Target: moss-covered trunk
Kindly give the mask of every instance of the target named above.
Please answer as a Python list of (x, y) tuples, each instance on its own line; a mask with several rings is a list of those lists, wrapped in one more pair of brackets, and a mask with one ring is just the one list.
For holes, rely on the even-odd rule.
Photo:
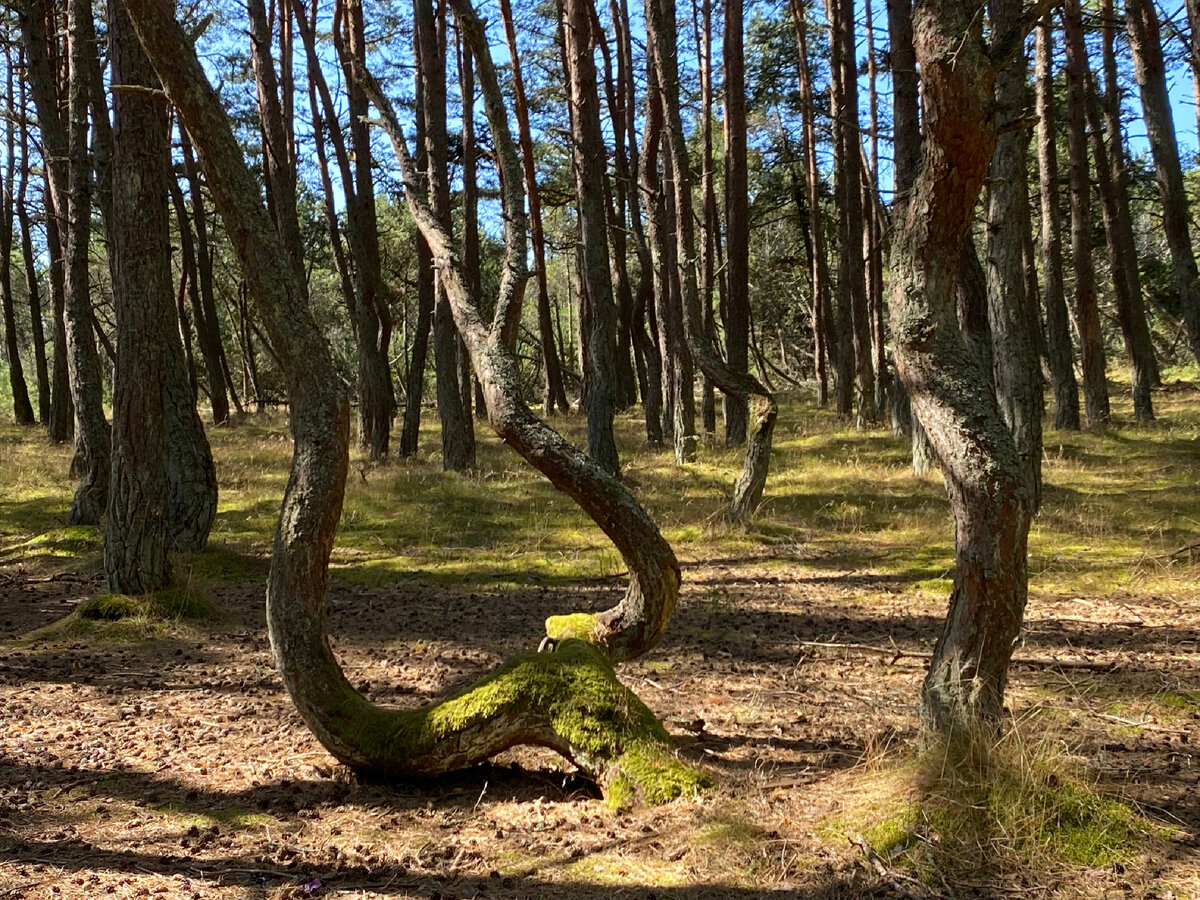
[[(127, 0), (127, 8), (165, 89), (200, 150), (215, 200), (288, 380), (295, 451), (277, 533), (267, 592), (267, 625), (280, 674), (301, 715), (323, 745), (342, 762), (361, 771), (390, 776), (427, 776), (474, 764), (516, 743), (539, 743), (566, 755), (608, 787), (611, 799), (620, 804), (637, 795), (653, 802), (696, 789), (703, 778), (674, 760), (665, 731), (644, 706), (616, 680), (611, 661), (640, 654), (657, 643), (677, 599), (680, 569), (651, 519), (624, 488), (534, 416), (516, 397), (516, 365), (496, 326), (486, 329), (465, 286), (447, 236), (415, 188), (415, 170), (392, 118), (414, 214), (431, 247), (487, 399), (489, 417), (502, 437), (582, 504), (619, 546), (632, 571), (630, 587), (622, 604), (595, 619), (586, 636), (609, 652), (584, 642), (563, 640), (553, 653), (520, 655), (468, 690), (424, 709), (402, 710), (374, 706), (350, 685), (328, 645), (325, 615), (327, 566), (343, 498), (349, 447), (349, 410), (342, 381), (334, 376), (331, 355), (309, 312), (306, 292), (273, 227), (220, 104), (174, 16), (169, 0)], [(524, 220), (519, 208), (520, 178), (500, 107), (499, 92), (480, 23), (465, 2), (455, 8), (477, 55), (497, 145), (502, 151), (509, 212), (508, 255), (495, 321), (500, 324), (524, 287)], [(375, 85), (364, 79), (381, 111), (391, 112)]]

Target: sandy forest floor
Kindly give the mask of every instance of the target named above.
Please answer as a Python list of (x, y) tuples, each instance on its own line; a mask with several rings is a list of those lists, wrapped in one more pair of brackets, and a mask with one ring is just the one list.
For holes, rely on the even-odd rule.
[[(820, 542), (781, 541), (753, 552), (713, 555), (700, 540), (683, 552), (686, 587), (665, 644), (650, 656), (621, 668), (622, 678), (664, 719), (683, 758), (714, 773), (719, 787), (704, 796), (626, 813), (611, 813), (589, 785), (553, 754), (521, 749), (458, 777), (416, 785), (363, 784), (341, 771), (304, 728), (273, 672), (262, 616), (262, 564), (250, 552), (229, 578), (207, 577), (206, 591), (217, 614), (203, 623), (102, 629), (52, 627), (84, 598), (104, 593), (103, 578), (77, 558), (0, 556), (0, 898), (85, 897), (277, 898), (281, 897), (580, 898), (1056, 896), (1200, 898), (1200, 765), (1200, 602), (1194, 592), (1140, 594), (1116, 587), (1073, 596), (1034, 588), (1009, 695), (1018, 733), (1033, 741), (1052, 734), (1105, 788), (1131, 804), (1162, 832), (1133, 855), (1106, 866), (988, 874), (977, 883), (937, 884), (912, 878), (857, 840), (876, 801), (894, 787), (915, 742), (916, 697), (945, 603), (945, 592), (911, 590), (910, 577), (865, 562), (849, 565)], [(507, 654), (535, 646), (547, 614), (604, 608), (617, 600), (624, 582), (615, 574), (586, 578), (527, 577), (523, 583), (453, 583), (418, 576), (365, 585), (335, 574), (330, 600), (333, 643), (351, 678), (379, 702), (414, 705), (491, 668)], [(1185, 554), (1149, 564), (1183, 570), (1180, 585), (1192, 582), (1195, 570)]]

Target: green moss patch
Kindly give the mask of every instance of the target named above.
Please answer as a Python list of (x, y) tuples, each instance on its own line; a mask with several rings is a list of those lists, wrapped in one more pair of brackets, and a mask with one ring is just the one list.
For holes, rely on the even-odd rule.
[(545, 623), (546, 632), (547, 636), (555, 640), (575, 639), (591, 643), (595, 641), (597, 622), (595, 615), (584, 613), (573, 613), (548, 617)]
[[(666, 729), (640, 699), (618, 680), (611, 662), (588, 642), (567, 638), (552, 652), (520, 654), (469, 688), (438, 703), (416, 710), (398, 710), (367, 706), (354, 694), (345, 695), (346, 743), (359, 748), (370, 761), (362, 767), (373, 774), (415, 776), (442, 772), (446, 757), (465, 752), (468, 744), (490, 747), (492, 753), (516, 743), (542, 743), (568, 756), (604, 788), (610, 807), (625, 808), (640, 803), (657, 804), (695, 793), (711, 783), (708, 775), (684, 764), (674, 756)], [(481, 761), (474, 757), (461, 763)]]

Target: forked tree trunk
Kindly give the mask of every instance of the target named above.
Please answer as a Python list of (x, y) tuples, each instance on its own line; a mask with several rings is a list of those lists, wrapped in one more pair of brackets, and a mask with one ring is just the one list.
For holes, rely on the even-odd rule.
[(296, 448), (276, 539), (267, 598), (268, 627), (283, 680), (309, 727), (339, 760), (360, 770), (389, 776), (427, 776), (469, 765), (517, 743), (539, 743), (565, 754), (608, 786), (618, 802), (638, 794), (648, 801), (664, 800), (700, 786), (703, 777), (682, 767), (670, 753), (666, 733), (643, 705), (618, 683), (604, 654), (567, 636), (580, 630), (619, 660), (644, 652), (658, 641), (678, 597), (679, 571), (674, 555), (642, 508), (623, 487), (536, 418), (519, 399), (516, 361), (500, 340), (498, 324), (525, 286), (525, 241), (521, 178), (483, 28), (467, 5), (456, 5), (457, 14), (476, 55), (494, 135), (505, 171), (506, 261), (493, 326), (486, 327), (466, 289), (450, 238), (420, 192), (415, 169), (389, 101), (364, 72), (361, 79), (388, 126), (405, 179), (410, 210), (429, 241), (487, 399), (490, 421), (508, 442), (591, 514), (618, 546), (631, 570), (630, 586), (621, 605), (608, 613), (547, 623), (565, 638), (556, 653), (519, 655), (478, 684), (445, 701), (413, 711), (373, 706), (349, 684), (333, 655), (324, 629), (327, 567), (343, 496), (349, 448), (348, 404), (325, 343), (309, 311), (305, 287), (287, 265), (218, 98), (164, 0), (126, 0), (143, 43), (212, 173), (221, 172), (213, 192), (287, 378)]
[(893, 246), (893, 325), (900, 373), (942, 465), (955, 526), (956, 566), (948, 616), (923, 689), (922, 718), (929, 731), (946, 734), (999, 720), (1012, 648), (1022, 620), (1027, 590), (1026, 547), (1031, 501), (1013, 438), (1002, 420), (994, 395), (983, 387), (989, 381), (977, 355), (967, 348), (958, 324), (955, 297), (962, 247), (996, 142), (993, 55), (1003, 59), (1003, 45), (1019, 40), (1019, 33), (996, 33), (990, 55), (982, 35), (983, 23), (970, 6), (949, 0), (917, 0), (913, 8), (916, 55), (922, 76), (925, 115), (922, 165)]

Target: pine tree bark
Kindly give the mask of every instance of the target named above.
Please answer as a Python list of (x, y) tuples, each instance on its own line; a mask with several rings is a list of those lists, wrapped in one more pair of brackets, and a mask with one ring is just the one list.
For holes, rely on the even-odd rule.
[(199, 306), (193, 307), (193, 317), (208, 379), (213, 425), (223, 425), (230, 420), (230, 401), (226, 383), (227, 365), (213, 286), (211, 253), (209, 248), (207, 210), (203, 195), (200, 174), (196, 165), (190, 142), (184, 129), (181, 139), (184, 174), (188, 183), (191, 219), (195, 240), (196, 269)]
[[(1118, 324), (1122, 333), (1127, 357), (1129, 361), (1135, 422), (1146, 425), (1154, 420), (1151, 392), (1151, 371), (1153, 367), (1145, 362), (1147, 352), (1154, 359), (1147, 329), (1144, 344), (1137, 343), (1140, 336), (1136, 330), (1135, 317), (1140, 316), (1144, 326), (1145, 321), (1140, 292), (1140, 279), (1136, 274), (1130, 279), (1130, 268), (1136, 273), (1136, 260), (1131, 266), (1126, 257), (1126, 247), (1121, 238), (1117, 198), (1092, 75), (1090, 70), (1087, 74), (1087, 113), (1090, 129), (1089, 133), (1096, 173), (1096, 182), (1102, 205), (1102, 214)], [(1137, 288), (1136, 302), (1132, 291)]]
[(1078, 430), (1080, 426), (1079, 393), (1076, 381), (1063, 278), (1062, 222), (1059, 187), (1056, 114), (1052, 65), (1053, 21), (1048, 13), (1037, 28), (1035, 83), (1036, 87), (1038, 120), (1038, 151), (1041, 206), (1041, 230), (1040, 255), (1044, 281), (1045, 337), (1046, 359), (1055, 400), (1054, 427), (1058, 430)]
[(817, 402), (821, 407), (828, 404), (828, 350), (825, 338), (828, 331), (828, 276), (824, 234), (821, 217), (820, 188), (812, 82), (808, 57), (806, 13), (801, 0), (790, 0), (789, 4), (797, 42), (799, 63), (799, 88), (802, 113), (803, 138), (802, 143), (808, 216), (808, 231), (811, 247), (809, 265), (810, 289), (813, 311), (812, 319), (814, 374), (817, 384)]
[(7, 360), (9, 367), (10, 390), (13, 401), (14, 420), (18, 426), (33, 426), (36, 422), (21, 361), (16, 321), (11, 265), (13, 256), (14, 224), (16, 201), (14, 183), (16, 179), (15, 162), (16, 143), (15, 136), (15, 97), (12, 61), (7, 59), (5, 92), (6, 108), (9, 112), (4, 126), (6, 154), (0, 194), (0, 303), (3, 311)]
[(666, 157), (670, 164), (666, 180), (672, 186), (675, 214), (676, 275), (682, 291), (683, 322), (689, 349), (698, 366), (725, 394), (755, 395), (758, 399), (751, 424), (743, 468), (734, 487), (734, 495), (727, 514), (735, 520), (745, 519), (754, 513), (760, 503), (768, 474), (770, 449), (778, 409), (772, 393), (751, 375), (732, 371), (713, 350), (703, 327), (694, 267), (691, 263), (695, 250), (690, 163), (678, 99), (678, 66), (674, 48), (677, 44), (674, 0), (647, 0), (647, 43), (655, 74), (651, 84), (651, 98), (657, 97), (663, 118), (666, 141)]
[[(987, 315), (991, 330), (994, 382), (1001, 413), (1014, 438), (1027, 484), (1032, 514), (1039, 508), (1042, 483), (1042, 430), (1043, 409), (1042, 376), (1036, 349), (1036, 319), (1031, 319), (1026, 289), (1022, 221), (1029, 219), (1026, 189), (1028, 131), (1017, 123), (1025, 116), (1028, 102), (1026, 86), (1027, 62), (1023, 51), (1014, 54), (996, 75), (995, 97), (999, 133), (987, 180), (986, 203), (986, 281)], [(1006, 0), (989, 4), (993, 27), (1009, 33), (1020, 26), (1021, 7)]]
[(625, 171), (630, 229), (638, 261), (639, 277), (632, 314), (632, 341), (642, 370), (639, 375), (647, 440), (650, 446), (661, 446), (663, 442), (663, 369), (661, 352), (651, 333), (654, 329), (649, 324), (654, 315), (654, 265), (643, 221), (640, 178), (641, 162), (637, 137), (637, 99), (632, 48), (632, 38), (626, 0), (611, 0), (610, 7), (615, 27), (618, 62), (618, 90), (624, 101), (617, 106), (623, 114), (618, 120), (617, 128), (624, 133)]
[(64, 315), (71, 391), (75, 412), (76, 449), (73, 467), (81, 479), (72, 501), (69, 524), (100, 524), (107, 505), (111, 460), (111, 430), (104, 413), (100, 362), (95, 343), (89, 281), (89, 248), (92, 231), (91, 174), (88, 145), (90, 99), (86, 74), (94, 44), (86, 39), (91, 30), (92, 9), (89, 0), (68, 0), (69, 57), (67, 147), (69, 166), (67, 189), (68, 213), (65, 261), (65, 298)]
[(900, 374), (943, 468), (955, 529), (956, 563), (950, 609), (923, 688), (922, 719), (928, 731), (945, 735), (999, 721), (1013, 644), (1020, 628), (1028, 590), (1026, 549), (1031, 499), (1013, 438), (1002, 419), (994, 395), (985, 389), (989, 377), (977, 355), (966, 346), (959, 326), (955, 295), (962, 249), (995, 146), (994, 59), (1007, 42), (1019, 40), (1019, 34), (994, 33), (992, 48), (983, 40), (983, 22), (972, 7), (950, 0), (917, 0), (913, 6), (914, 44), (922, 77), (925, 116), (922, 164), (893, 245), (892, 319)]
[(51, 423), (51, 389), (43, 321), (42, 294), (37, 272), (32, 240), (32, 224), (27, 203), (28, 176), (31, 168), (30, 161), (28, 127), (24, 93), (26, 84), (22, 80), (20, 110), (21, 160), (15, 204), (16, 217), (19, 223), (22, 260), (30, 314), (32, 339), (34, 351), (38, 406), (38, 420), (45, 428)]
[[(569, 411), (554, 334), (547, 279), (545, 241), (541, 211), (541, 193), (537, 182), (533, 140), (516, 35), (516, 24), (509, 0), (501, 0), (500, 9), (505, 28), (512, 65), (514, 112), (517, 120), (525, 186), (529, 203), (530, 240), (533, 253), (538, 294), (537, 305), (540, 344), (542, 352), (545, 380), (543, 407), (546, 414), (552, 414), (556, 408), (564, 414)], [(510, 322), (506, 327), (506, 333), (511, 337), (515, 335), (515, 326)]]
[(835, 162), (835, 189), (838, 201), (838, 297), (837, 326), (839, 334), (839, 373), (848, 381), (853, 370), (854, 392), (851, 405), (849, 384), (839, 388), (839, 414), (847, 418), (854, 412), (857, 427), (864, 428), (873, 421), (877, 411), (874, 395), (874, 375), (872, 361), (871, 325), (863, 260), (864, 215), (860, 188), (862, 176), (858, 112), (858, 88), (855, 49), (854, 0), (827, 0), (828, 16), (831, 23), (831, 112), (834, 123)]
[(615, 368), (615, 309), (609, 265), (606, 204), (604, 194), (606, 152), (601, 132), (596, 72), (594, 63), (589, 0), (564, 0), (562, 7), (570, 102), (572, 106), (573, 167), (578, 207), (580, 239), (581, 331), (585, 329), (584, 404), (587, 414), (588, 453), (607, 473), (619, 475), (620, 464), (613, 431)]
[(1080, 340), (1085, 419), (1088, 427), (1104, 427), (1111, 421), (1106, 375), (1106, 362), (1098, 312), (1091, 244), (1091, 182), (1086, 131), (1087, 59), (1079, 0), (1066, 0), (1062, 9), (1067, 59), (1068, 117), (1072, 262), (1075, 279), (1075, 321)]
[(1106, 130), (1109, 136), (1108, 146), (1112, 185), (1116, 212), (1116, 239), (1120, 249), (1131, 302), (1130, 321), (1131, 344), (1137, 360), (1135, 365), (1145, 373), (1152, 388), (1161, 387), (1161, 376), (1148, 325), (1142, 290), (1137, 247), (1134, 235), (1130, 205), (1125, 143), (1121, 119), (1121, 91), (1118, 79), (1115, 45), (1118, 22), (1113, 11), (1112, 0), (1101, 0), (1102, 67), (1104, 72), (1105, 92), (1100, 101)]
[[(390, 445), (391, 423), (394, 410), (394, 392), (388, 360), (391, 324), (382, 275), (371, 150), (367, 123), (368, 102), (350, 74), (354, 65), (366, 58), (362, 0), (343, 0), (335, 14), (335, 44), (345, 74), (351, 151), (350, 160), (338, 159), (343, 171), (343, 189), (346, 200), (346, 236), (352, 261), (354, 287), (351, 311), (358, 354), (358, 412), (360, 444), (368, 449), (370, 459), (377, 460), (387, 455)], [(345, 153), (345, 147), (335, 143), (335, 152)]]
[[(743, 0), (726, 0), (723, 53), (725, 75), (724, 96), (725, 115), (724, 120), (726, 242), (725, 288), (723, 310), (725, 333), (725, 362), (732, 372), (744, 375), (749, 372), (749, 245), (747, 135), (743, 22)], [(726, 394), (724, 403), (725, 425), (725, 443), (727, 447), (741, 446), (746, 442), (749, 417), (749, 405), (746, 396)]]
[[(448, 176), (446, 113), (446, 44), (444, 7), (437, 10), (426, 0), (417, 0), (414, 4), (415, 28), (423, 88), (423, 104), (425, 127), (425, 150), (428, 167), (428, 179), (435, 212), (444, 229), (450, 230), (451, 217)], [(475, 465), (474, 433), (471, 417), (463, 407), (459, 375), (457, 334), (446, 290), (439, 277), (436, 284), (433, 318), (433, 343), (437, 401), (442, 433), (442, 463), (445, 471), (462, 471)]]
[(155, 89), (157, 81), (120, 2), (108, 4), (113, 83), (125, 88), (114, 92), (112, 191), (113, 213), (109, 225), (118, 356), (113, 388), (113, 446), (111, 491), (105, 530), (105, 570), (111, 592), (142, 595), (166, 588), (170, 580), (167, 492), (167, 448), (165, 422), (167, 368), (164, 349), (168, 338), (165, 323), (174, 322), (167, 199), (169, 177), (168, 111), (166, 102), (136, 88)]
[(1173, 272), (1193, 358), (1200, 362), (1200, 279), (1190, 237), (1190, 206), (1186, 195), (1165, 74), (1160, 28), (1155, 5), (1147, 0), (1126, 0), (1125, 9), (1126, 26), (1142, 101), (1143, 117), (1155, 167), (1156, 179), (1163, 208), (1162, 228), (1171, 254)]

